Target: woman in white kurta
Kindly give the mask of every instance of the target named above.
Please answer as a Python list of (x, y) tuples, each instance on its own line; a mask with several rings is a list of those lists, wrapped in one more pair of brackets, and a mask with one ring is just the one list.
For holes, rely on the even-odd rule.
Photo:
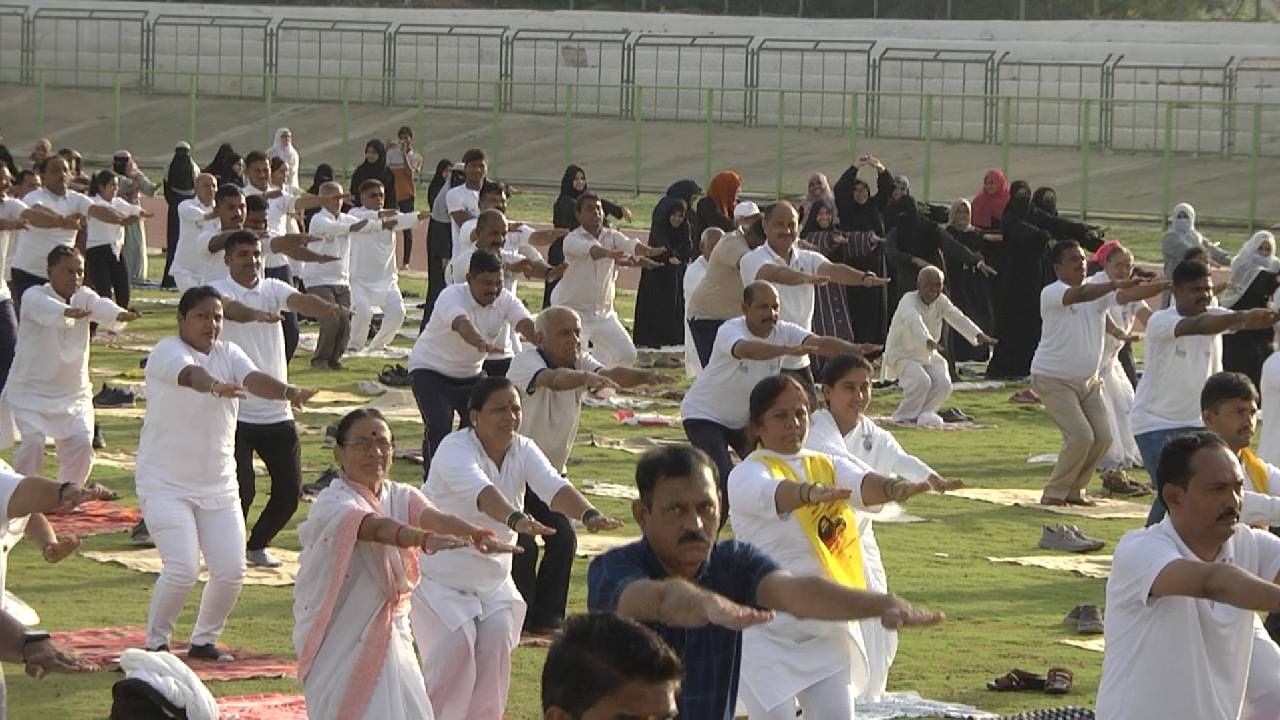
[[(761, 445), (733, 470), (728, 479), (730, 518), (736, 538), (760, 547), (792, 574), (823, 576), (852, 588), (868, 588), (861, 565), (861, 550), (846, 519), (848, 509), (874, 507), (890, 500), (901, 501), (930, 489), (929, 483), (886, 478), (873, 472), (864, 464), (845, 455), (832, 456), (803, 448), (809, 428), (809, 405), (804, 389), (791, 376), (778, 375), (759, 382), (750, 394), (751, 426)], [(867, 683), (867, 659), (857, 624), (798, 619), (781, 612), (773, 622), (744, 630), (740, 695), (752, 720), (793, 720), (797, 702), (807, 718), (852, 718), (856, 691)], [(841, 576), (817, 550), (821, 546), (828, 557), (842, 551), (851, 562)], [(801, 511), (812, 515), (815, 509), (820, 517), (815, 526), (806, 526)], [(802, 493), (784, 492), (786, 485), (804, 483)]]
[[(906, 452), (890, 432), (878, 426), (865, 412), (870, 405), (874, 367), (860, 356), (847, 355), (830, 360), (824, 368), (823, 387), (828, 408), (813, 414), (805, 448), (834, 456), (845, 456), (865, 464), (876, 473), (886, 477), (899, 477), (912, 482), (927, 482), (934, 490), (942, 492), (962, 486), (961, 482), (944, 479), (920, 459)], [(877, 620), (858, 621), (867, 660), (867, 682), (856, 687), (858, 703), (876, 702), (882, 699), (886, 689), (889, 670), (895, 658), (898, 645), (898, 632), (886, 628)], [(873, 528), (873, 520), (896, 510), (896, 506), (889, 505), (877, 512), (865, 511), (857, 513), (859, 538), (861, 542), (867, 590), (888, 593), (887, 576)]]
[[(413, 595), (411, 619), (431, 703), (437, 717), (450, 720), (499, 720), (505, 710), (510, 681), (510, 654), (518, 642), (526, 607), (511, 578), (511, 557), (506, 555), (486, 555), (470, 548), (421, 558), (422, 581)], [(549, 535), (555, 532), (522, 512), (526, 486), (555, 511), (580, 520), (592, 532), (616, 529), (622, 523), (599, 512), (558, 472), (533, 441), (517, 433), (521, 419), (521, 399), (516, 387), (504, 376), (479, 380), (469, 398), (470, 427), (448, 435), (437, 448), (424, 489), (426, 497), (439, 508), (495, 533), (501, 542), (514, 544), (517, 534)]]
[[(1135, 393), (1119, 359), (1119, 354), (1128, 340), (1132, 339), (1135, 323), (1146, 321), (1152, 311), (1143, 300), (1125, 304), (1114, 304), (1108, 311), (1106, 334), (1103, 339), (1103, 352), (1099, 372), (1103, 385), (1103, 397), (1111, 419), (1112, 444), (1098, 465), (1104, 473), (1142, 466), (1142, 460), (1129, 421)], [(1103, 245), (1094, 255), (1094, 260), (1103, 266), (1103, 271), (1089, 277), (1088, 282), (1100, 283), (1112, 280), (1123, 280), (1132, 276), (1134, 258), (1132, 253), (1118, 242), (1111, 241)]]
[(75, 247), (57, 246), (50, 254), (48, 268), (49, 283), (28, 289), (22, 298), (23, 314), (18, 329), (15, 357), (1, 399), (11, 409), (22, 440), (12, 459), (16, 471), (25, 475), (37, 474), (42, 464), (46, 436), (55, 440), (59, 466), (58, 481), (84, 486), (92, 468), (94, 415), (89, 367), (90, 322), (112, 326), (135, 319), (139, 316), (83, 286), (84, 260)]
[(430, 719), (433, 713), (415, 654), (408, 621), (409, 599), (420, 578), (419, 555), (471, 545), (481, 552), (511, 553), (517, 548), (497, 540), (494, 533), (436, 510), (416, 488), (387, 479), (394, 458), (393, 434), (384, 417), (375, 409), (360, 409), (346, 415), (337, 425), (334, 455), (343, 473), (319, 495), (306, 520), (298, 528), (303, 549), (295, 591), (293, 640), (311, 720), (407, 718)]

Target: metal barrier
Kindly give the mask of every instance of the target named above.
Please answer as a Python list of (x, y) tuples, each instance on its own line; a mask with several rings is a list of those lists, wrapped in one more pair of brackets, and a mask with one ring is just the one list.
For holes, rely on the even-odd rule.
[(1175, 103), (1174, 140), (1176, 151), (1228, 153), (1231, 147), (1231, 115), (1222, 113), (1214, 114), (1211, 109), (1231, 100), (1230, 88), (1232, 57), (1222, 66), (1189, 66), (1152, 63), (1129, 63), (1121, 56), (1112, 64), (1108, 82), (1110, 90), (1103, 142), (1110, 148), (1122, 150), (1150, 150), (1160, 147), (1163, 131), (1161, 114), (1145, 101), (1171, 101)]
[(392, 102), (400, 105), (408, 97), (420, 106), (427, 102), (436, 107), (488, 109), (493, 102), (491, 86), (503, 77), (506, 60), (505, 26), (455, 26), (424, 24), (399, 24), (390, 35), (390, 68), (393, 85)]
[[(988, 100), (996, 94), (995, 51), (967, 50), (935, 50), (890, 47), (883, 50), (876, 60), (872, 126), (869, 134), (888, 137), (921, 135), (934, 131), (933, 124), (940, 116), (939, 128), (948, 140), (991, 142), (995, 136), (995, 106)], [(946, 95), (950, 98), (933, 108), (926, 108), (922, 99), (917, 103), (904, 102), (905, 97), (923, 98), (926, 94)], [(885, 96), (896, 97), (897, 102), (887, 104), (881, 101)], [(958, 114), (946, 115), (947, 108), (958, 108)], [(886, 73), (886, 68), (895, 68), (897, 73)]]
[[(147, 66), (149, 34), (145, 11), (38, 8), (31, 15), (27, 38), (31, 48), (28, 58), (37, 67), (68, 67), (68, 71), (45, 76), (44, 81), (52, 85), (84, 87), (110, 87), (113, 82), (123, 82), (129, 86), (142, 86), (145, 82), (145, 70)], [(122, 75), (120, 71), (128, 71), (129, 75)]]
[[(855, 124), (849, 103), (843, 101), (848, 92), (867, 91), (872, 83), (874, 41), (864, 40), (764, 38), (756, 47), (750, 86), (754, 88), (785, 88), (800, 91), (800, 102), (784, 103), (783, 112), (795, 127), (842, 128)], [(752, 121), (762, 124), (776, 124), (778, 119), (773, 108), (759, 106), (753, 92), (750, 113)]]
[(0, 81), (9, 82), (27, 82), (26, 69), (29, 65), (26, 56), (28, 46), (27, 38), (26, 6), (0, 5)]
[(627, 115), (630, 96), (627, 76), (629, 31), (569, 31), (520, 29), (507, 37), (507, 64), (504, 78), (512, 83), (503, 109), (542, 113), (561, 111), (577, 115), (608, 116)]
[(148, 86), (158, 92), (190, 92), (189, 82), (184, 86), (180, 73), (190, 73), (195, 79), (197, 93), (201, 96), (262, 98), (268, 86), (262, 71), (271, 56), (271, 39), (270, 20), (263, 18), (223, 16), (213, 18), (183, 15), (159, 15), (151, 23), (151, 46)]
[(627, 77), (628, 83), (662, 89), (645, 95), (646, 105), (638, 110), (647, 118), (667, 120), (703, 120), (709, 112), (717, 112), (715, 118), (721, 122), (731, 118), (746, 123), (749, 119), (747, 93), (736, 93), (736, 103), (720, 103), (717, 110), (713, 110), (714, 103), (708, 100), (707, 88), (747, 88), (751, 73), (753, 36), (711, 35), (703, 36), (638, 34), (632, 42)]
[[(390, 59), (389, 41), (391, 24), (386, 22), (364, 21), (335, 21), (285, 18), (279, 21), (274, 29), (274, 58), (275, 91), (279, 99), (302, 100), (321, 99), (330, 100), (386, 103), (389, 99)], [(315, 78), (302, 83), (301, 77)]]

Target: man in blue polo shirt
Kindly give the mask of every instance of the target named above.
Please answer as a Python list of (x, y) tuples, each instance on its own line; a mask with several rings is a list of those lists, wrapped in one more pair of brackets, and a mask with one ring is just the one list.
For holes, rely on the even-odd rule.
[(693, 720), (731, 719), (736, 702), (741, 654), (741, 629), (771, 621), (775, 610), (806, 618), (845, 621), (879, 616), (890, 629), (936, 623), (942, 615), (917, 609), (893, 595), (851, 589), (819, 577), (791, 576), (757, 547), (734, 540), (715, 542), (720, 522), (720, 504), (714, 468), (705, 454), (690, 447), (664, 447), (647, 452), (636, 466), (636, 484), (641, 497), (633, 503), (633, 514), (644, 535), (640, 541), (607, 552), (591, 562), (588, 575), (588, 606), (592, 612), (611, 612), (645, 622), (655, 629), (682, 659), (684, 667), (679, 716)]

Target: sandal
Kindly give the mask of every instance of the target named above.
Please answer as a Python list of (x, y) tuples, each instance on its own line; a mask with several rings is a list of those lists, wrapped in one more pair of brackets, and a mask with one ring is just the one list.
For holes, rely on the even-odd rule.
[(1073, 674), (1070, 670), (1060, 667), (1056, 667), (1048, 670), (1045, 684), (1043, 688), (1047, 694), (1066, 694), (1071, 690), (1073, 683)]
[(987, 683), (988, 690), (1004, 692), (1009, 691), (1046, 690), (1047, 681), (1046, 677), (1015, 668), (1010, 671), (1005, 675)]
[(114, 501), (119, 499), (120, 495), (115, 491), (94, 481), (91, 481), (86, 484), (84, 489), (87, 491), (101, 490), (106, 492), (107, 496), (102, 499), (109, 501)]

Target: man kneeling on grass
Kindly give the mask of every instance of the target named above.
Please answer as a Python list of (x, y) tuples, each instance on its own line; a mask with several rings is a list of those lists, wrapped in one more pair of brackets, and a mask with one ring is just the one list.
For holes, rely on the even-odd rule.
[(641, 497), (633, 503), (633, 514), (643, 533), (643, 540), (604, 553), (591, 563), (588, 575), (588, 608), (594, 612), (613, 612), (648, 623), (673, 647), (684, 663), (679, 717), (713, 720), (730, 717), (736, 704), (743, 629), (773, 620), (775, 610), (804, 618), (843, 621), (879, 617), (886, 627), (896, 628), (937, 623), (943, 615), (918, 609), (893, 595), (852, 589), (818, 577), (790, 575), (757, 547), (734, 540), (715, 542), (720, 522), (720, 498), (713, 465), (703, 452), (687, 447), (668, 447), (648, 451), (636, 466), (636, 484)]

